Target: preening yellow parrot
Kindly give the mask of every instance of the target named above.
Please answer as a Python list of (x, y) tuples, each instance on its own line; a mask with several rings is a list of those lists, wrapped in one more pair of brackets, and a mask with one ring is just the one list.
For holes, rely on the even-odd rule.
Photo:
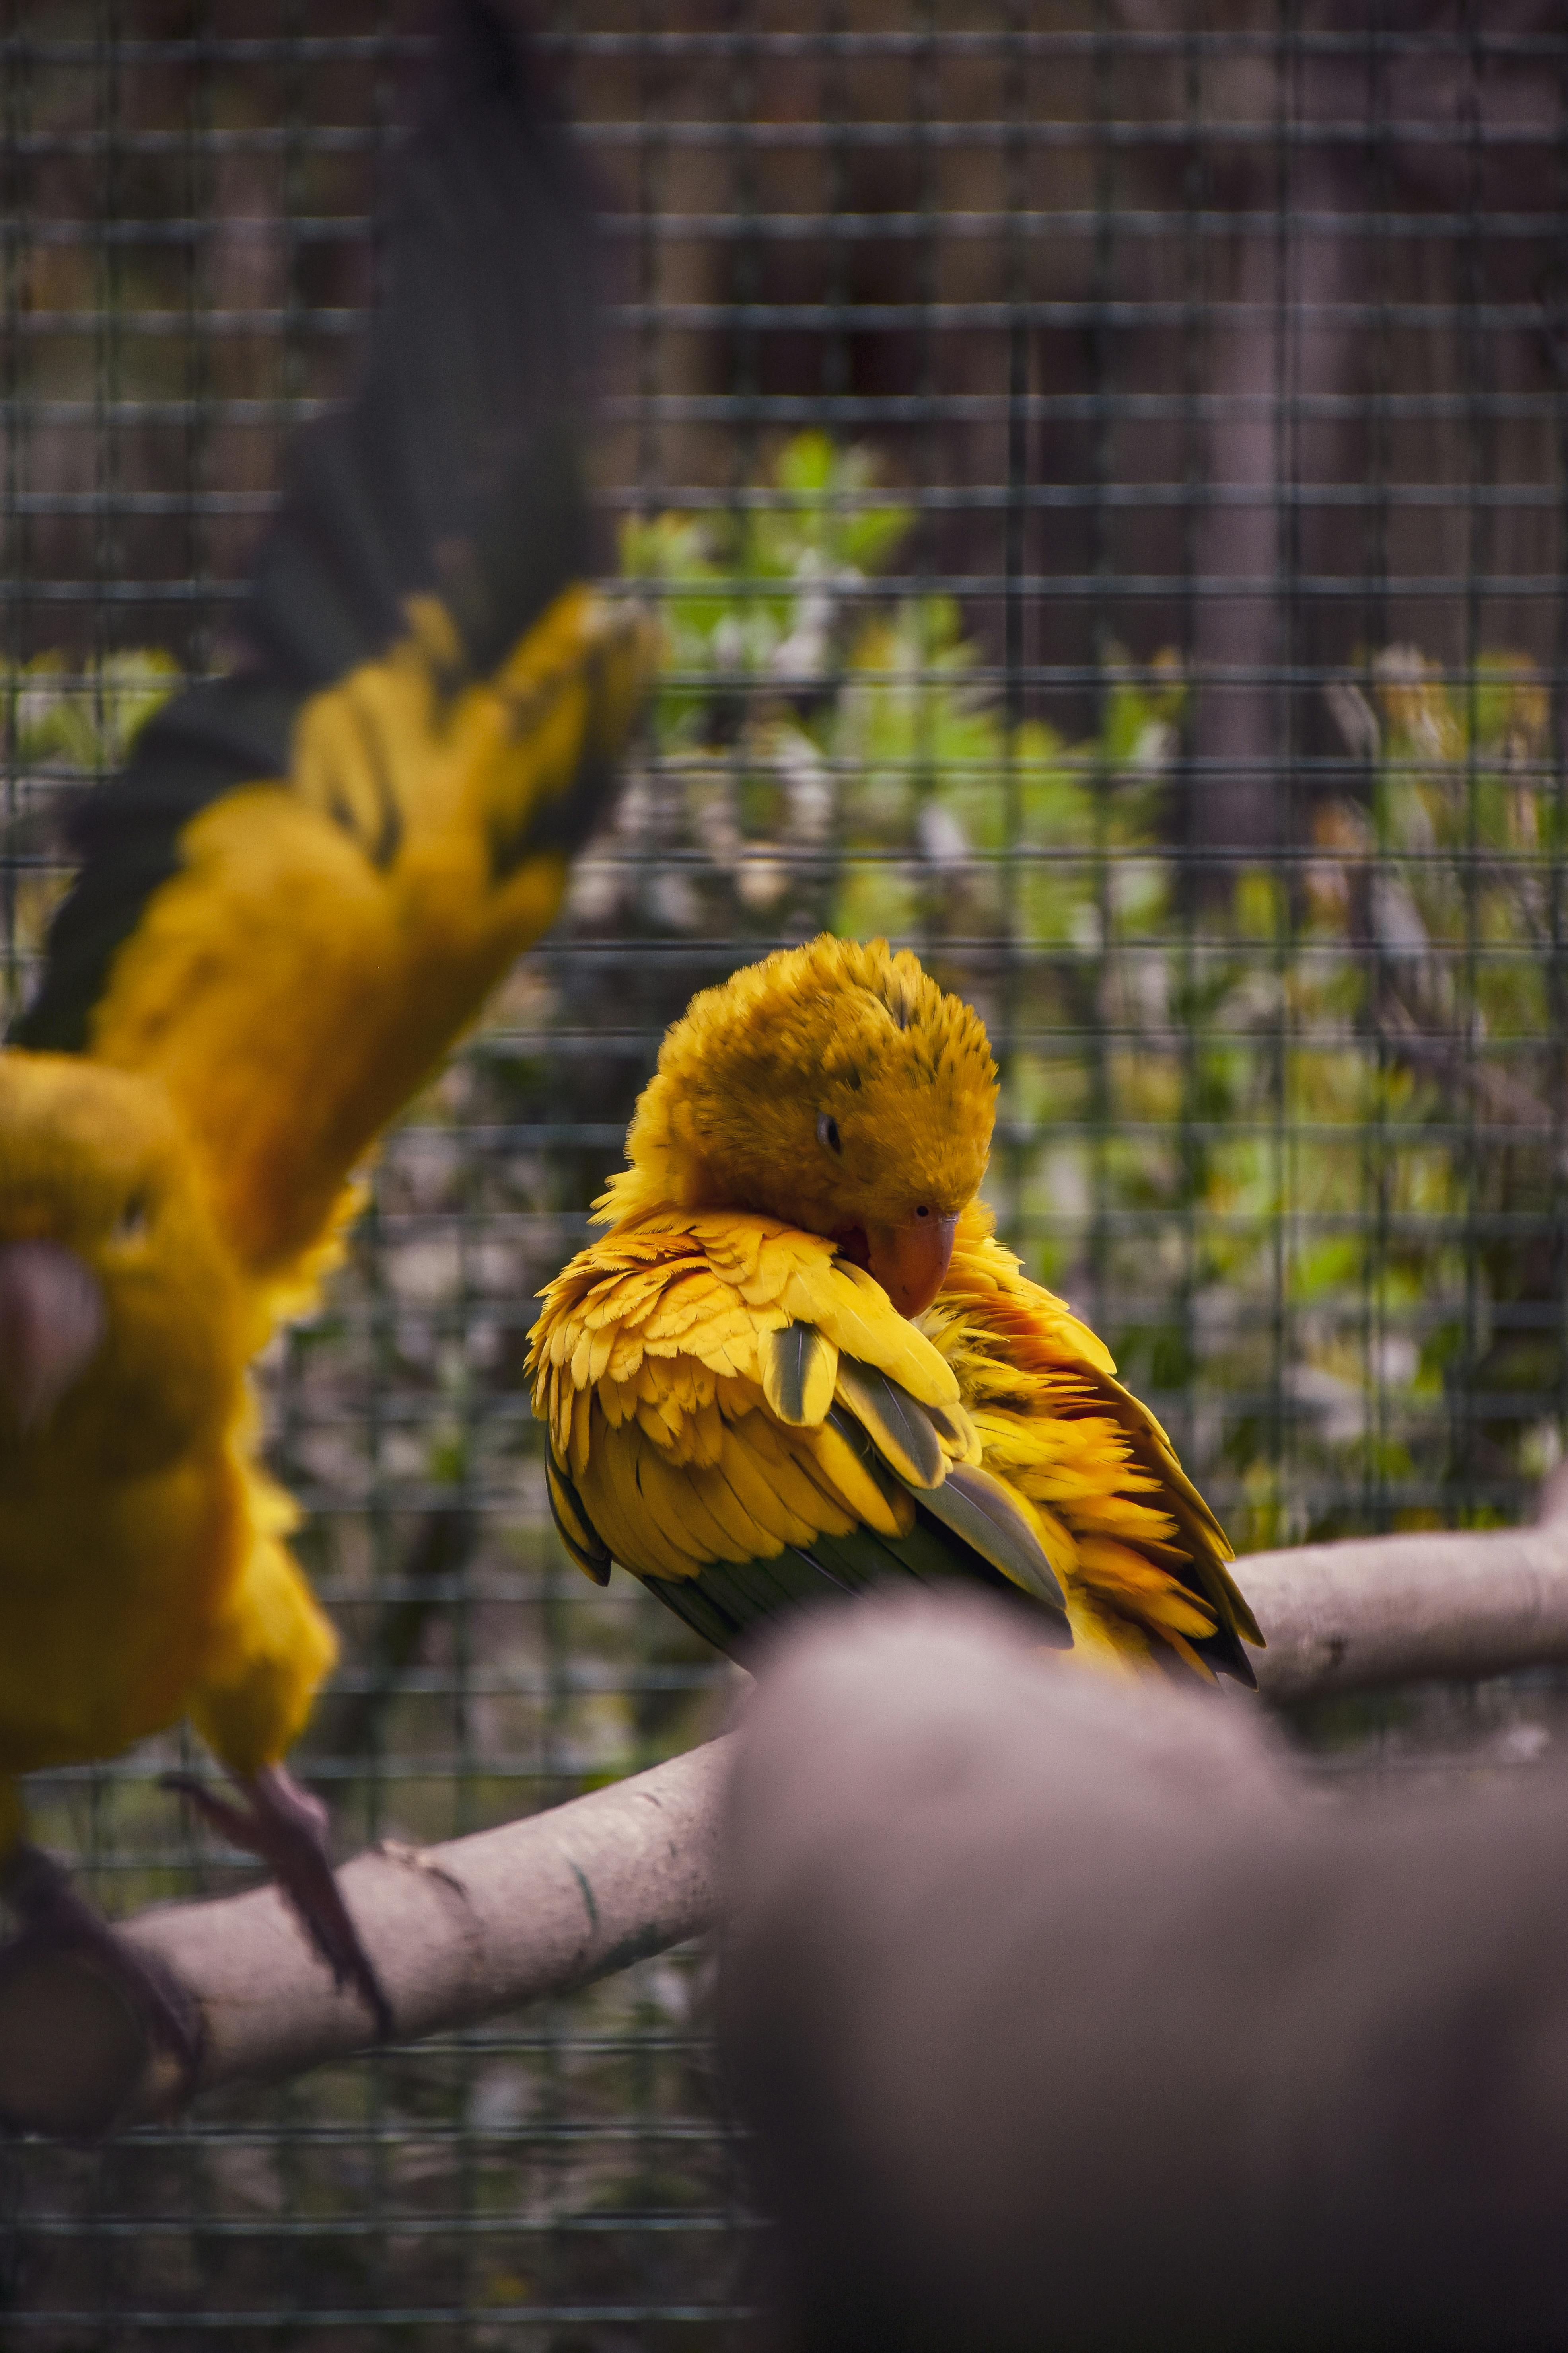
[(968, 1577), (1032, 1606), (1043, 1638), (1120, 1661), (1256, 1684), (1241, 1642), (1262, 1639), (1227, 1567), (1234, 1553), (1153, 1416), (1121, 1385), (1100, 1341), (998, 1243), (978, 1190), (989, 1153), (997, 1075), (980, 1017), (927, 976), (912, 955), (826, 936), (745, 969), (698, 997), (668, 1032), (627, 1134), (626, 1161), (595, 1209), (606, 1229), (547, 1287), (531, 1344), (533, 1409), (547, 1427), (547, 1481), (557, 1528), (576, 1563), (601, 1583), (617, 1560), (706, 1638), (741, 1657), (756, 1625), (797, 1603), (893, 1579)]
[(250, 584), (233, 672), (178, 695), (142, 731), (125, 772), (85, 797), (71, 821), (82, 868), (51, 929), (41, 985), (0, 1062), (0, 1887), (31, 1930), (110, 1950), (156, 2030), (189, 2059), (193, 2027), (26, 1835), (17, 1775), (101, 1757), (187, 1716), (239, 1786), (235, 1802), (183, 1785), (226, 1834), (269, 1860), (324, 1959), (388, 2030), (392, 2014), (329, 1870), (324, 1814), (281, 1764), (335, 1655), (334, 1638), (287, 1546), (293, 1510), (259, 1467), (246, 1368), (281, 1317), (309, 1303), (355, 1208), (352, 1172), (559, 905), (567, 858), (598, 816), (650, 663), (646, 625), (587, 588), (586, 508), (576, 463), (594, 305), (587, 211), (572, 159), (498, 10), (463, 0), (444, 33), (425, 123), (406, 152), (386, 247), (387, 285), (357, 396), (302, 439)]

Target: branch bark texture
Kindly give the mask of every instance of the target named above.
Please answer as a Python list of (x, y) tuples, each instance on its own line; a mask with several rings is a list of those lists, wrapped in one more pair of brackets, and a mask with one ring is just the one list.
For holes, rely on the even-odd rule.
[[(731, 1742), (721, 1739), (616, 1786), (517, 1823), (425, 1850), (387, 1845), (356, 1858), (340, 1874), (345, 1896), (392, 2002), (401, 2039), (466, 2025), (548, 1995), (566, 1993), (691, 1936), (715, 1912), (720, 1823)], [(193, 1996), (201, 2011), (205, 2042), (196, 2084), (183, 2085), (110, 1981), (89, 1964), (25, 1957), (0, 1987), (0, 2112), (23, 2126), (88, 2135), (160, 2114), (177, 2097), (237, 2078), (272, 2080), (367, 2048), (372, 2031), (367, 2013), (353, 1996), (337, 1990), (278, 1893), (268, 1885), (230, 1899), (153, 1908), (123, 1925), (123, 1934)]]

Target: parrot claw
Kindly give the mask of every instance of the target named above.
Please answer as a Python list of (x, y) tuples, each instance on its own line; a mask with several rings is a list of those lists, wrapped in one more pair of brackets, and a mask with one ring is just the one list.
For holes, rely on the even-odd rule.
[(22, 1924), (21, 1933), (0, 1948), (0, 1968), (10, 1984), (35, 1957), (67, 1952), (79, 1954), (114, 1984), (135, 2012), (150, 2039), (174, 2064), (176, 2076), (159, 2105), (183, 2106), (197, 2089), (205, 2038), (201, 2009), (190, 1993), (158, 1958), (123, 1938), (82, 1894), (67, 1871), (40, 1848), (24, 1841), (11, 1851), (0, 1871), (0, 1894)]
[(396, 2029), (392, 2007), (345, 1904), (331, 1868), (327, 1844), (328, 1811), (279, 1765), (270, 1765), (247, 1777), (234, 1777), (249, 1803), (242, 1806), (217, 1795), (191, 1775), (163, 1775), (163, 1785), (187, 1799), (208, 1823), (230, 1843), (267, 1862), (320, 1957), (327, 1964), (339, 1989), (353, 1989), (374, 2018), (378, 2042), (391, 2041)]

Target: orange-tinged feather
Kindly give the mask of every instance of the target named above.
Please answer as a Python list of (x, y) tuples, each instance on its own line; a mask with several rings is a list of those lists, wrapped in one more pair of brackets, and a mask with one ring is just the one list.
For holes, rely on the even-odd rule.
[(1016, 1259), (993, 1239), (988, 1210), (977, 1203), (961, 1219), (950, 1277), (923, 1323), (958, 1376), (980, 1433), (984, 1464), (1037, 1508), (1047, 1553), (1063, 1581), (1074, 1627), (1135, 1661), (1163, 1652), (1210, 1679), (1210, 1669), (1191, 1646), (1224, 1627), (1247, 1637), (1256, 1630), (1227, 1572), (1232, 1548), (1184, 1473), (1158, 1419), (1116, 1381), (1110, 1355), (1064, 1303), (1023, 1276)]

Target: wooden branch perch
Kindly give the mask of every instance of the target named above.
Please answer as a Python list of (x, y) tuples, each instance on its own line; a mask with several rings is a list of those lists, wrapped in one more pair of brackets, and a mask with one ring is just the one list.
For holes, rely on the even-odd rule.
[(1455, 1678), (1471, 1680), (1568, 1660), (1568, 1472), (1559, 1471), (1544, 1485), (1536, 1525), (1485, 1532), (1419, 1533), (1316, 1545), (1247, 1556), (1238, 1574), (1269, 1646), (1253, 1658), (1262, 1695), (1278, 1704), (1406, 1682)]
[[(730, 1743), (721, 1739), (610, 1788), (518, 1822), (426, 1850), (387, 1845), (357, 1857), (340, 1874), (343, 1891), (393, 2004), (401, 2036), (414, 2039), (585, 1985), (698, 1933), (713, 1916), (721, 1806)], [(197, 2090), (237, 2078), (276, 2079), (368, 2047), (371, 2022), (356, 1998), (338, 1992), (275, 1889), (267, 1885), (231, 1899), (153, 1908), (122, 1925), (123, 1934), (166, 1968), (198, 2000), (205, 2031)], [(183, 2089), (114, 1985), (89, 1962), (51, 1954), (10, 1971), (0, 1991), (0, 2113), (22, 2127), (87, 2136), (164, 2112)]]
[[(346, 1896), (392, 1998), (401, 2034), (414, 2039), (582, 1986), (701, 1931), (715, 1915), (721, 1805), (731, 1743), (721, 1739), (614, 1787), (522, 1821), (426, 1851), (389, 1847), (356, 1858), (342, 1873)], [(1543, 1496), (1543, 1518), (1534, 1528), (1362, 1539), (1248, 1556), (1241, 1575), (1269, 1644), (1257, 1663), (1263, 1696), (1277, 1703), (1406, 1681), (1489, 1675), (1568, 1659), (1568, 1479), (1558, 1478)], [(154, 1908), (125, 1924), (125, 1934), (163, 1962), (199, 2003), (206, 2031), (197, 2090), (237, 2079), (272, 2080), (368, 2047), (369, 2021), (355, 2000), (337, 1993), (274, 1890), (267, 1886), (231, 1899)], [(0, 1984), (0, 2113), (22, 2126), (86, 2135), (164, 2111), (180, 2090), (115, 1988), (87, 1961), (55, 1956), (10, 1967)]]

